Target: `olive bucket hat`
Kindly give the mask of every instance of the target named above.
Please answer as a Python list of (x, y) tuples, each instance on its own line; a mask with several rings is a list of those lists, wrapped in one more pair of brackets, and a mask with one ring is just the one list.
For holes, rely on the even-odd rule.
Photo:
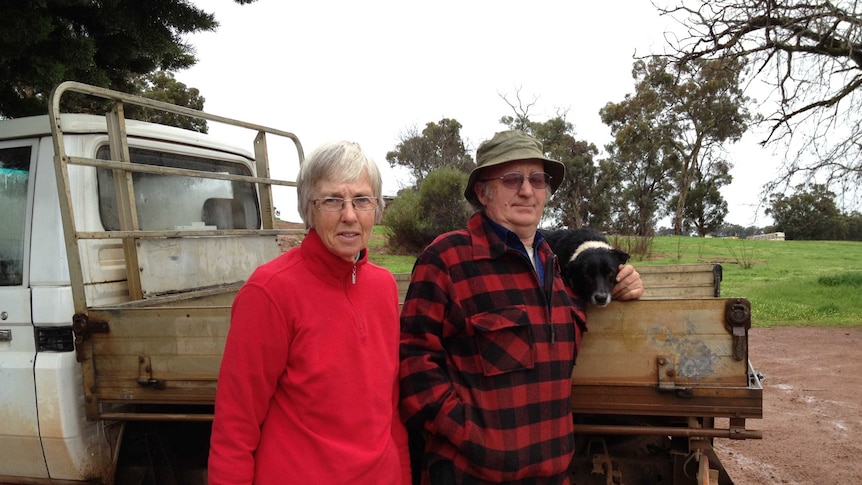
[(474, 188), (476, 181), (485, 168), (513, 161), (524, 160), (541, 160), (544, 164), (544, 170), (551, 176), (550, 183), (551, 194), (555, 191), (563, 181), (566, 169), (564, 164), (559, 161), (548, 158), (544, 155), (542, 143), (535, 138), (520, 130), (511, 130), (496, 133), (491, 139), (484, 142), (478, 147), (476, 154), (477, 166), (471, 171), (464, 194), (465, 198), (473, 204), (478, 203)]

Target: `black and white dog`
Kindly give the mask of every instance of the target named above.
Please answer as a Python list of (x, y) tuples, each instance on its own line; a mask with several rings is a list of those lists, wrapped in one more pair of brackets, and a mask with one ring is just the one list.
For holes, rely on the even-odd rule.
[(630, 255), (621, 250), (613, 248), (605, 237), (596, 231), (586, 228), (541, 231), (551, 249), (559, 258), (563, 280), (575, 294), (598, 306), (606, 306), (611, 300), (613, 288), (620, 264), (625, 264), (629, 259)]

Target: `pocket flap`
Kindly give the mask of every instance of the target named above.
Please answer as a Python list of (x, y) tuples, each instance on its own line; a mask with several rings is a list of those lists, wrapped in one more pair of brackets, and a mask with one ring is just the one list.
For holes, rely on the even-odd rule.
[(535, 365), (535, 355), (533, 345), (532, 326), (529, 322), (526, 310), (522, 307), (510, 307), (476, 315), (470, 318), (470, 323), (475, 332), (475, 338), (478, 351), (481, 357), (483, 374), (487, 376), (492, 376), (524, 369), (532, 369)]

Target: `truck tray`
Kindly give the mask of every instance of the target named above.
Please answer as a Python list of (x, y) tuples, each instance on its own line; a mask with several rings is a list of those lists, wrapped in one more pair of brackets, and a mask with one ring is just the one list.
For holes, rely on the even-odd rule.
[(231, 302), (240, 287), (240, 283), (184, 294), (170, 295), (109, 306), (91, 308), (86, 317), (78, 316), (75, 323), (78, 357), (84, 370), (88, 417), (105, 419), (115, 406), (150, 404), (176, 405), (181, 404), (211, 405), (214, 401), (217, 376), (229, 327)]
[(742, 298), (702, 298), (704, 299), (643, 300), (628, 302), (613, 302), (605, 308), (589, 307), (588, 312), (588, 330), (572, 376), (572, 407), (575, 414), (603, 414), (659, 416), (692, 416), (742, 418), (762, 418), (762, 388), (750, 368), (748, 358), (747, 329), (750, 325), (749, 303)]

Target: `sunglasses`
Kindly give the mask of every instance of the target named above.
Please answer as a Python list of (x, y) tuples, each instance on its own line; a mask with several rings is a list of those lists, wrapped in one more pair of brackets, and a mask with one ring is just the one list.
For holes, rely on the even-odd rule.
[(550, 182), (552, 178), (547, 172), (534, 172), (527, 176), (519, 172), (510, 172), (498, 177), (479, 180), (483, 182), (486, 182), (499, 179), (507, 189), (519, 189), (522, 185), (526, 177), (530, 184), (534, 189), (545, 189)]

